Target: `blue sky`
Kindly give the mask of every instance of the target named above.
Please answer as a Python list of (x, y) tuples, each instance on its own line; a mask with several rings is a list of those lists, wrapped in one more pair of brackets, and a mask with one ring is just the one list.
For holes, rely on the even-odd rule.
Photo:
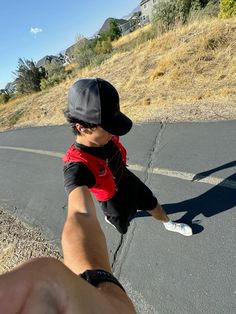
[(0, 0), (0, 84), (0, 89), (5, 87), (6, 83), (14, 80), (15, 76), (11, 73), (17, 69), (18, 58), (31, 59), (36, 62), (46, 55), (56, 54), (74, 44), (78, 35), (82, 35), (88, 38), (92, 36), (97, 32), (108, 17), (121, 18), (129, 13), (140, 4), (141, 1), (133, 0), (96, 0), (92, 1), (88, 0), (64, 0), (58, 1), (52, 0), (28, 1), (30, 0), (12, 1), (8, 1)]

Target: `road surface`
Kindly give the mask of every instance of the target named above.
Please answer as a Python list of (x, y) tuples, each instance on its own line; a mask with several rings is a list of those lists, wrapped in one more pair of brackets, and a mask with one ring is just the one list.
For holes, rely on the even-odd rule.
[[(235, 230), (236, 220), (236, 171), (236, 121), (227, 121), (223, 122), (179, 123), (172, 124), (152, 123), (135, 125), (129, 134), (121, 140), (128, 150), (129, 166), (153, 191), (172, 219), (191, 222), (194, 232), (193, 237), (186, 237), (166, 231), (162, 225), (141, 211), (133, 220), (127, 234), (122, 236), (106, 223), (98, 206), (98, 216), (106, 236), (110, 258), (114, 272), (120, 280), (135, 303), (138, 313), (183, 314), (205, 313), (214, 314), (227, 314), (236, 313), (236, 234)], [(66, 196), (63, 186), (62, 162), (61, 157), (73, 140), (73, 135), (68, 126), (54, 126), (13, 130), (0, 133), (0, 205), (24, 221), (40, 228), (47, 239), (54, 240), (60, 247), (60, 236), (66, 215)]]

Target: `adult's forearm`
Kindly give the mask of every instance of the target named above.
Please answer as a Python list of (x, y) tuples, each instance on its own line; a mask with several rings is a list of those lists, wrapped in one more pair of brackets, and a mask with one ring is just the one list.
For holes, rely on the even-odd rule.
[(74, 273), (78, 274), (83, 272), (88, 269), (94, 269), (98, 268), (106, 270), (111, 272), (107, 250), (106, 242), (104, 234), (98, 222), (94, 221), (92, 224), (89, 217), (83, 217), (83, 214), (75, 214), (67, 219), (65, 223), (64, 228), (62, 235), (62, 246), (64, 258), (64, 262), (66, 266), (70, 268)]
[(88, 188), (84, 187), (80, 187), (70, 193), (68, 203), (68, 215), (64, 227), (62, 238), (62, 245), (65, 264), (74, 272), (78, 274), (88, 269), (100, 268), (111, 272), (105, 236), (101, 228), (96, 215), (96, 209)]

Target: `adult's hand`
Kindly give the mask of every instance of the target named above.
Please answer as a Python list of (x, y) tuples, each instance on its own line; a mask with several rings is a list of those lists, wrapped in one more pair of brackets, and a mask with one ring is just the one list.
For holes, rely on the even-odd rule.
[(7, 314), (96, 314), (100, 313), (105, 314), (115, 314), (122, 313), (131, 314), (136, 313), (130, 300), (123, 290), (113, 283), (108, 282), (104, 282), (95, 287), (90, 284), (72, 271), (61, 262), (53, 258), (37, 258), (24, 264), (12, 271), (0, 276), (0, 313)]

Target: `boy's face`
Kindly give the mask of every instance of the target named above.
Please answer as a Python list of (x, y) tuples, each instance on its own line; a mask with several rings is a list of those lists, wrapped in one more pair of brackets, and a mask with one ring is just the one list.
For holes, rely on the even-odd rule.
[(78, 130), (79, 130), (81, 135), (77, 137), (77, 140), (78, 142), (87, 146), (92, 146), (96, 147), (103, 146), (108, 143), (111, 139), (113, 135), (110, 133), (104, 130), (102, 127), (98, 126), (96, 128), (90, 129), (84, 128), (80, 126), (77, 126)]

